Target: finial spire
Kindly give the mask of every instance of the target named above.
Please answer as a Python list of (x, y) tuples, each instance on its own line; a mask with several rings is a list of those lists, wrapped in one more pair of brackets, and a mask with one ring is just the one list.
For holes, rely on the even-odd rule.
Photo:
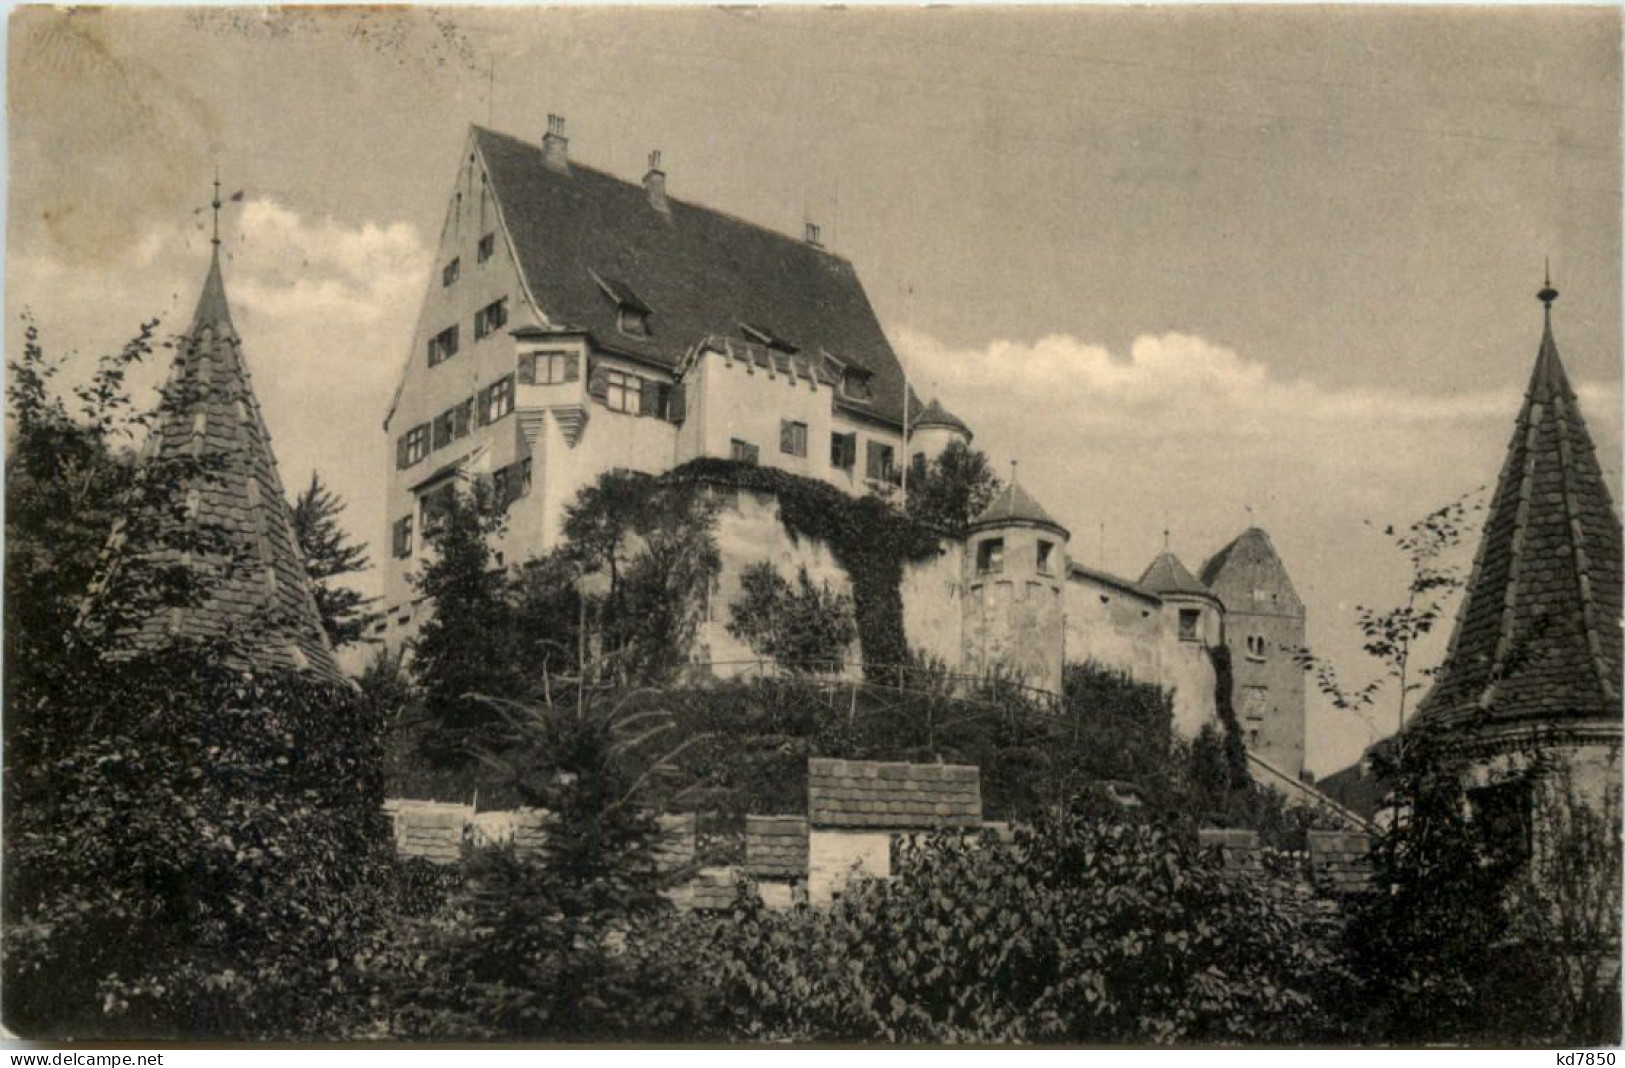
[(1546, 260), (1543, 287), (1537, 294), (1538, 299), (1545, 305), (1546, 313), (1549, 318), (1552, 303), (1556, 300), (1560, 293), (1551, 285), (1550, 277), (1549, 256)]
[(217, 248), (220, 244), (219, 227), (219, 216), (222, 203), (220, 196), (221, 184), (219, 178), (218, 164), (216, 165), (213, 186), (214, 193), (212, 201), (213, 217), (213, 228), (211, 244)]

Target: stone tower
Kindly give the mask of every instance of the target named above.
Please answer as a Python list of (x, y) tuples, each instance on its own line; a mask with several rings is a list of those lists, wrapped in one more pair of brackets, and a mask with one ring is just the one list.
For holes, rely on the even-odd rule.
[(1224, 643), (1225, 626), (1224, 608), (1218, 597), (1186, 568), (1174, 553), (1166, 549), (1155, 558), (1139, 579), (1138, 585), (1157, 594), (1162, 603), (1160, 654), (1162, 684), (1174, 692), (1174, 727), (1182, 737), (1193, 738), (1207, 722), (1213, 720), (1215, 680), (1211, 649)]
[(1558, 293), (1548, 283), (1538, 295), (1546, 307), (1543, 337), (1484, 527), (1444, 664), (1419, 708), (1417, 720), (1450, 731), (1472, 758), (1487, 790), (1498, 773), (1515, 769), (1536, 750), (1567, 764), (1576, 790), (1589, 804), (1618, 789), (1621, 715), (1622, 528), (1553, 336), (1550, 308)]
[(148, 521), (191, 524), (208, 539), (188, 564), (204, 574), (207, 586), (197, 604), (163, 610), (137, 628), (130, 641), (139, 649), (155, 648), (175, 639), (214, 640), (232, 638), (247, 669), (301, 672), (329, 682), (344, 682), (325, 634), (273, 454), (226, 298), (216, 236), (210, 265), (188, 333), (179, 340), (165, 392), (170, 400), (152, 432), (149, 455), (199, 458), (206, 461), (178, 491), (185, 505)]
[(942, 406), (935, 397), (911, 419), (908, 443), (909, 461), (917, 471), (940, 455), (954, 442), (969, 446), (974, 436), (965, 423)]
[(1013, 474), (1007, 486), (968, 528), (964, 564), (964, 670), (974, 676), (1002, 670), (1017, 674), (1028, 686), (1060, 693), (1064, 653), (1063, 586), (1066, 580), (1068, 531), (1052, 518), (1019, 484)]
[(1304, 762), (1306, 701), (1304, 672), (1294, 661), (1292, 651), (1306, 646), (1305, 608), (1265, 530), (1250, 527), (1207, 561), (1199, 575), (1225, 608), (1225, 643), (1230, 651), (1233, 676), (1233, 706), (1249, 752), (1293, 779), (1300, 778)]

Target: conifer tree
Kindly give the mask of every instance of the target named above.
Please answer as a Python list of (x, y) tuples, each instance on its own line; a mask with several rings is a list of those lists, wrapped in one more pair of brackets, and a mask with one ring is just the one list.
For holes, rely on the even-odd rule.
[(365, 571), (371, 566), (365, 543), (355, 544), (338, 521), (347, 504), (321, 482), (319, 473), (313, 470), (309, 486), (297, 496), (291, 507), (294, 530), (311, 579), (319, 612), (330, 643), (336, 648), (364, 640), (365, 630), (376, 616), (367, 608), (377, 600), (335, 582), (340, 577)]

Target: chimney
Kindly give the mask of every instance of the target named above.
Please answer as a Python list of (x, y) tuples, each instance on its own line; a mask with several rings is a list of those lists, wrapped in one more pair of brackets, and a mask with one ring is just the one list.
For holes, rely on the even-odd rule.
[(563, 116), (548, 114), (548, 130), (542, 142), (544, 165), (550, 169), (562, 173), (569, 173), (569, 167), (567, 150), (568, 140), (564, 135), (565, 121)]
[(666, 195), (666, 175), (661, 166), (661, 151), (655, 150), (650, 153), (648, 158), (649, 168), (643, 179), (643, 184), (652, 207), (665, 214), (669, 214), (670, 210)]
[(816, 223), (808, 222), (805, 229), (805, 238), (807, 242), (815, 247), (822, 248), (821, 237), (821, 229)]

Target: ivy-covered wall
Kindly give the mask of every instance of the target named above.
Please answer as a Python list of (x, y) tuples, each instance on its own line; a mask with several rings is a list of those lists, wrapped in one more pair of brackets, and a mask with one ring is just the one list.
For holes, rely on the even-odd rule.
[(817, 540), (825, 544), (849, 577), (863, 665), (867, 674), (877, 675), (908, 660), (911, 647), (904, 623), (902, 587), (905, 565), (935, 559), (939, 554), (940, 535), (905, 516), (877, 497), (854, 497), (834, 487), (772, 468), (708, 458), (689, 462), (661, 476), (667, 482), (736, 489), (769, 494), (777, 500), (779, 519), (791, 534)]

